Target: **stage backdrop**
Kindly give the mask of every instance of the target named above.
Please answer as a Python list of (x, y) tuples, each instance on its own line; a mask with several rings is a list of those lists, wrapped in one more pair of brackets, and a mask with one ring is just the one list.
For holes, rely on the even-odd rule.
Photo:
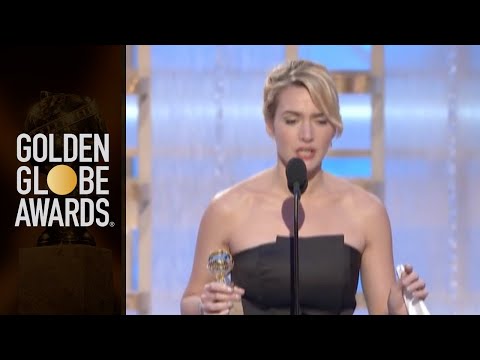
[[(480, 279), (477, 275), (475, 258), (480, 252), (479, 211), (480, 194), (473, 186), (480, 183), (479, 145), (474, 136), (480, 134), (480, 46), (403, 46), (385, 45), (385, 185), (384, 201), (390, 214), (393, 229), (395, 262), (412, 263), (427, 282), (430, 292), (427, 304), (433, 313), (442, 314), (480, 313)], [(178, 314), (180, 299), (190, 273), (197, 231), (202, 212), (215, 193), (275, 162), (275, 150), (272, 142), (265, 132), (261, 109), (263, 84), (267, 72), (271, 67), (285, 59), (285, 46), (151, 46), (152, 88), (153, 193), (152, 314)], [(331, 46), (299, 46), (298, 57), (320, 61), (333, 70), (369, 70), (371, 45)], [(368, 96), (342, 96), (342, 113), (345, 117), (345, 136), (333, 146), (357, 148), (369, 146), (371, 109)], [(326, 169), (344, 176), (368, 176), (372, 170), (368, 159), (350, 159), (340, 162), (330, 159), (326, 163)], [(134, 146), (136, 142), (151, 139), (136, 139), (135, 116), (127, 117), (127, 144)], [(138, 262), (133, 260), (133, 289), (137, 284)], [(134, 114), (135, 110), (127, 105), (127, 113)], [(365, 313), (365, 309), (359, 308), (357, 314)]]

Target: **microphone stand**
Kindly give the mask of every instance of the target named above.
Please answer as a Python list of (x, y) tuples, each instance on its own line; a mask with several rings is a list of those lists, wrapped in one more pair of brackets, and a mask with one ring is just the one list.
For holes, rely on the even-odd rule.
[(291, 278), (291, 304), (290, 315), (300, 315), (299, 296), (299, 267), (298, 244), (298, 212), (300, 196), (301, 195), (299, 182), (295, 182), (294, 185), (294, 234), (293, 239), (290, 243), (290, 256)]

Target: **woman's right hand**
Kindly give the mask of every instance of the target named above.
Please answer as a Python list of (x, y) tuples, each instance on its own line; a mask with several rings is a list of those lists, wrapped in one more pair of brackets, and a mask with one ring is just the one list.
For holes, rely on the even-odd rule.
[(242, 288), (236, 286), (232, 287), (220, 282), (211, 282), (206, 284), (200, 297), (201, 301), (200, 306), (200, 313), (206, 315), (228, 315), (233, 306), (234, 302), (239, 301), (245, 292)]

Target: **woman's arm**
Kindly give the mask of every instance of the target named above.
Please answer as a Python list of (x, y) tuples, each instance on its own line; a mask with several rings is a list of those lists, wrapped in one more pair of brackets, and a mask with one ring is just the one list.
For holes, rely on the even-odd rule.
[(364, 220), (365, 228), (365, 249), (362, 258), (362, 285), (369, 313), (374, 314), (407, 315), (408, 311), (403, 296), (404, 292), (410, 292), (415, 299), (424, 300), (428, 295), (425, 283), (413, 269), (411, 265), (405, 265), (405, 272), (400, 279), (396, 279), (394, 271), (394, 264), (392, 246), (392, 238), (390, 221), (386, 209), (378, 199), (374, 198), (370, 205), (365, 207), (368, 209)]
[[(390, 292), (396, 281), (394, 270), (391, 227), (389, 217), (383, 204), (376, 198), (370, 198), (369, 204), (365, 207), (366, 211), (363, 223), (365, 227), (365, 248), (362, 257), (361, 274), (363, 290), (369, 314), (390, 314), (388, 303)], [(408, 313), (405, 305), (400, 304), (400, 308), (396, 308), (399, 313)]]
[(188, 314), (195, 315), (201, 313), (201, 301), (200, 297), (206, 285), (214, 280), (213, 276), (209, 272), (207, 268), (207, 261), (211, 252), (218, 249), (228, 249), (229, 228), (228, 225), (232, 223), (231, 213), (225, 203), (224, 199), (218, 198), (214, 198), (203, 214), (200, 224), (197, 239), (190, 279), (182, 297), (180, 306), (181, 310), (181, 314)]

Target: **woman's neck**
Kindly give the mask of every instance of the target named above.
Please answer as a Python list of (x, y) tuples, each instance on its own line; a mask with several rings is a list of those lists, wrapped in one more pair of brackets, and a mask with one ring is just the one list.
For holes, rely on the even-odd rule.
[[(301, 195), (304, 196), (309, 197), (321, 191), (325, 188), (325, 179), (326, 175), (324, 171), (320, 167), (315, 171), (307, 174), (308, 181), (308, 185), (306, 191)], [(273, 168), (272, 177), (272, 188), (277, 189), (286, 195), (286, 196), (291, 195), (287, 185), (286, 168), (282, 162), (278, 162), (276, 166)]]

